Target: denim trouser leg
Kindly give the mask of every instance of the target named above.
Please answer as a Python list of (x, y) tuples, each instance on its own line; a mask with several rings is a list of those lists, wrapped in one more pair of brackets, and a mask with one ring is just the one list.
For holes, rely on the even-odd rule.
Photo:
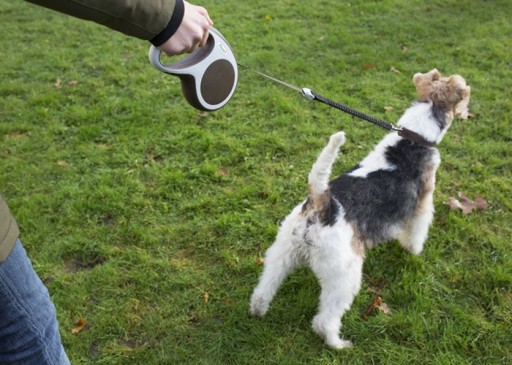
[(48, 291), (33, 269), (32, 265), (19, 239), (6, 260), (0, 264), (0, 364), (47, 365), (57, 365), (70, 364), (62, 345), (58, 329), (55, 307), (50, 299)]

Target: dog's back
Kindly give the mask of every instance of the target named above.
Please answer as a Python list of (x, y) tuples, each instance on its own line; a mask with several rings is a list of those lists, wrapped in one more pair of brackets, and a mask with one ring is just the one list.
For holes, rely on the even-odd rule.
[(331, 197), (337, 200), (344, 209), (344, 219), (353, 226), (360, 236), (365, 237), (366, 245), (371, 246), (396, 238), (396, 230), (403, 226), (416, 208), (424, 190), (429, 176), (434, 175), (438, 153), (436, 149), (423, 146), (405, 139), (396, 139), (388, 138), (391, 144), (381, 149), (375, 150), (376, 154), (383, 154), (378, 158), (387, 161), (384, 166), (363, 174), (358, 174), (363, 168), (358, 165), (349, 172), (338, 177), (329, 184)]

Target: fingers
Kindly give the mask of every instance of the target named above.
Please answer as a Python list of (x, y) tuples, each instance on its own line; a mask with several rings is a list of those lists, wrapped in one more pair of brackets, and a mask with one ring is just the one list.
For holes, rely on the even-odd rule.
[(202, 47), (207, 43), (209, 32), (209, 28), (213, 23), (207, 11), (204, 7), (192, 5), (185, 1), (185, 13), (181, 24), (173, 36), (167, 41), (159, 47), (165, 54), (169, 56), (192, 52), (198, 47)]

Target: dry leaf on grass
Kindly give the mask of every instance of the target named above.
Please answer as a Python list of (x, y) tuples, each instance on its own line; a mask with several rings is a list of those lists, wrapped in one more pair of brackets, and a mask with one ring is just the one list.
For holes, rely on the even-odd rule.
[(368, 320), (369, 315), (370, 315), (377, 310), (379, 310), (384, 314), (388, 315), (392, 313), (389, 307), (386, 303), (384, 303), (381, 296), (377, 294), (374, 298), (363, 317), (364, 320)]
[(228, 169), (225, 167), (221, 167), (217, 170), (217, 174), (221, 176), (225, 176), (228, 175)]
[(390, 71), (396, 74), (400, 74), (401, 73), (400, 70), (399, 70), (393, 66), (391, 66)]
[(452, 211), (457, 209), (461, 209), (464, 215), (470, 214), (474, 210), (482, 210), (487, 208), (488, 204), (486, 200), (481, 196), (477, 195), (474, 200), (469, 199), (464, 193), (460, 192), (458, 194), (460, 201), (454, 197), (450, 197), (444, 204), (449, 206)]
[(87, 322), (84, 318), (80, 318), (75, 325), (75, 326), (71, 331), (72, 334), (75, 335), (82, 331), (85, 327), (87, 323)]
[(209, 293), (206, 291), (205, 290), (203, 297), (205, 305), (206, 304), (208, 304), (209, 300)]

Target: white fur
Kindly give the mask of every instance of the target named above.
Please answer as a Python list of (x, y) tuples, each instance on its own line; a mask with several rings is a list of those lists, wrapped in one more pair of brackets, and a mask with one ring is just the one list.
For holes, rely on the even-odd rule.
[(397, 133), (393, 133), (387, 135), (382, 139), (371, 153), (362, 160), (359, 164), (359, 168), (349, 173), (349, 175), (360, 177), (366, 177), (368, 174), (377, 170), (394, 170), (396, 167), (393, 165), (389, 164), (385, 157), (384, 151), (388, 146), (396, 144), (396, 143), (400, 138)]
[(330, 136), (330, 140), (328, 144), (323, 150), (317, 160), (314, 164), (308, 178), (308, 182), (314, 194), (320, 194), (327, 189), (329, 178), (331, 174), (331, 168), (337, 157), (338, 151), (341, 145), (343, 145), (345, 141), (345, 135), (342, 131)]
[(398, 127), (404, 127), (421, 135), (425, 139), (430, 142), (440, 143), (449, 127), (442, 129), (437, 125), (431, 112), (432, 103), (416, 103), (407, 109), (397, 123)]

